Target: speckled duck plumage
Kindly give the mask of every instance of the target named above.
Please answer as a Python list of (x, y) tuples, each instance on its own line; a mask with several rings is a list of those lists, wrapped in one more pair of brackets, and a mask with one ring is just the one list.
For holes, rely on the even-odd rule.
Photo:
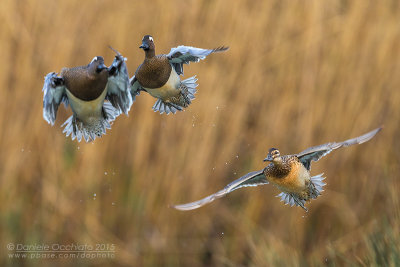
[(244, 187), (261, 185), (270, 183), (277, 187), (281, 192), (278, 196), (286, 204), (293, 206), (299, 206), (308, 211), (305, 206), (306, 202), (316, 198), (321, 194), (325, 185), (323, 181), (325, 179), (321, 174), (311, 177), (310, 173), (312, 161), (317, 161), (324, 156), (336, 149), (366, 142), (373, 138), (382, 128), (378, 128), (361, 136), (338, 143), (334, 142), (324, 144), (319, 146), (311, 147), (297, 154), (281, 156), (279, 150), (274, 148), (270, 149), (267, 156), (264, 161), (270, 162), (265, 168), (259, 171), (250, 172), (229, 184), (223, 189), (198, 201), (174, 206), (173, 207), (180, 210), (190, 210), (198, 208), (209, 203), (218, 198), (220, 198), (237, 189)]

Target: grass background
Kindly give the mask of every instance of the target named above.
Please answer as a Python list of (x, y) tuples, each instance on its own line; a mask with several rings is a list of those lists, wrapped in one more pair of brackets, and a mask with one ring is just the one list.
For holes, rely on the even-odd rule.
[[(0, 191), (0, 265), (51, 266), (55, 265), (138, 266), (264, 266), (377, 265), (398, 266), (400, 262), (400, 163), (400, 74), (400, 7), (398, 1), (333, 0), (203, 1), (99, 1), (3, 0), (0, 9)], [(229, 52), (210, 55), (205, 61), (185, 66), (185, 78), (198, 74), (199, 84), (197, 98), (186, 111), (172, 116), (160, 115), (151, 110), (154, 99), (143, 93), (137, 98), (128, 117), (120, 116), (106, 136), (90, 144), (73, 142), (62, 134), (60, 126), (72, 112), (61, 107), (54, 128), (42, 119), (42, 78), (49, 72), (60, 71), (62, 67), (85, 65), (95, 56), (102, 55), (109, 66), (115, 56), (107, 46), (111, 45), (127, 57), (128, 70), (132, 74), (144, 58), (143, 51), (138, 48), (145, 33), (155, 38), (157, 53), (168, 53), (171, 48), (182, 44), (205, 48), (230, 45)], [(328, 184), (322, 196), (309, 204), (310, 212), (282, 205), (276, 197), (278, 190), (270, 185), (240, 190), (203, 208), (188, 213), (169, 209), (168, 205), (192, 201), (213, 193), (240, 176), (265, 167), (262, 161), (270, 147), (278, 147), (283, 154), (297, 153), (310, 146), (355, 137), (381, 125), (386, 126), (371, 142), (334, 152), (313, 166), (312, 174), (324, 173)], [(21, 260), (9, 259), (7, 243), (38, 244), (116, 244), (116, 256), (111, 259), (93, 259)]]

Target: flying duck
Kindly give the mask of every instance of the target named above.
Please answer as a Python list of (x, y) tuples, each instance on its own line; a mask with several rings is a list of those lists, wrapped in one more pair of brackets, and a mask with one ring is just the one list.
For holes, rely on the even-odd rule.
[(310, 173), (311, 167), (311, 161), (317, 161), (332, 151), (336, 149), (366, 142), (373, 138), (382, 128), (378, 128), (361, 136), (338, 143), (334, 142), (324, 144), (319, 146), (311, 147), (297, 154), (291, 155), (281, 155), (278, 149), (274, 148), (270, 149), (268, 154), (264, 161), (270, 162), (264, 169), (248, 173), (240, 178), (229, 184), (223, 189), (198, 201), (174, 206), (171, 206), (179, 210), (192, 210), (200, 207), (226, 195), (231, 192), (241, 187), (256, 186), (270, 183), (277, 187), (281, 192), (278, 196), (286, 204), (290, 204), (290, 206), (301, 206), (305, 211), (309, 211), (305, 206), (306, 201), (317, 198), (323, 190), (323, 186), (326, 185), (323, 181), (325, 178), (320, 174), (311, 177)]
[[(74, 114), (66, 120), (62, 127), (65, 126), (63, 132), (68, 137), (70, 134), (73, 141), (75, 138), (80, 142), (82, 138), (87, 142), (92, 141), (96, 138), (105, 134), (106, 130), (111, 128), (111, 122), (122, 113), (128, 114), (132, 103), (132, 97), (130, 91), (129, 78), (125, 61), (126, 59), (118, 52), (115, 49), (116, 55), (111, 67), (107, 68), (101, 55), (94, 58), (88, 65), (71, 68), (62, 68), (60, 75), (53, 72), (46, 75), (43, 90), (43, 117), (49, 124), (54, 125), (58, 108), (61, 102), (67, 107), (69, 103)], [(107, 100), (110, 102), (103, 102)]]
[(194, 98), (196, 92), (197, 82), (196, 76), (194, 76), (182, 81), (179, 76), (183, 73), (183, 64), (188, 64), (191, 62), (197, 62), (207, 57), (210, 53), (226, 51), (229, 47), (220, 47), (213, 49), (204, 49), (186, 46), (180, 46), (172, 48), (168, 55), (163, 54), (155, 55), (155, 46), (153, 37), (149, 35), (145, 35), (142, 40), (141, 48), (145, 51), (145, 58), (143, 62), (137, 69), (130, 81), (133, 100), (141, 91), (145, 91), (157, 99), (153, 107), (153, 111), (167, 114), (171, 113), (175, 114), (177, 111), (181, 111), (189, 105)]

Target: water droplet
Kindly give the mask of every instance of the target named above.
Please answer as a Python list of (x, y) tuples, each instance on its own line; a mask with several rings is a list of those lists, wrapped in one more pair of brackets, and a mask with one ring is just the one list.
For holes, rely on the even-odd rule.
[(234, 172), (234, 176), (235, 175), (238, 173)]
[(223, 235), (224, 235), (224, 232), (220, 233)]
[(78, 145), (77, 149), (80, 150), (80, 147)]
[(236, 159), (237, 158), (240, 156), (236, 155)]
[(193, 127), (196, 125), (192, 124), (192, 128)]
[(217, 111), (219, 108), (219, 106), (216, 106)]
[(106, 172), (103, 174), (108, 175), (108, 173)]
[(93, 196), (96, 197), (96, 193), (94, 193)]
[(112, 205), (115, 206), (115, 202), (112, 202)]

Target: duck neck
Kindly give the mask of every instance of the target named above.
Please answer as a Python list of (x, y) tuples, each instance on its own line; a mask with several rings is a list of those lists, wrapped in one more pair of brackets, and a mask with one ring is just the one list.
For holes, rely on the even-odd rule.
[(149, 48), (151, 49), (145, 50), (145, 57), (146, 59), (150, 59), (154, 57), (155, 55), (155, 49)]

